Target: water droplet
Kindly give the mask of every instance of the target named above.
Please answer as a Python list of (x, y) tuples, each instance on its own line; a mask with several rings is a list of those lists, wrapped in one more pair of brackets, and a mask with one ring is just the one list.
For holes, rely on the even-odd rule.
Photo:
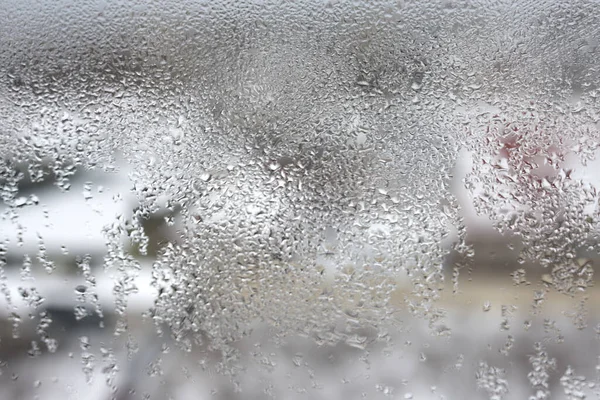
[(18, 207), (22, 207), (26, 205), (27, 203), (27, 198), (23, 196), (22, 196), (15, 199), (15, 206)]
[(84, 285), (78, 285), (77, 287), (76, 285), (75, 291), (79, 293), (85, 293), (87, 289), (88, 288)]
[(211, 178), (211, 174), (207, 173), (203, 173), (200, 175), (200, 179), (205, 182), (208, 182)]
[(489, 301), (485, 301), (483, 304), (482, 308), (484, 312), (486, 312), (490, 311), (491, 307), (491, 303)]

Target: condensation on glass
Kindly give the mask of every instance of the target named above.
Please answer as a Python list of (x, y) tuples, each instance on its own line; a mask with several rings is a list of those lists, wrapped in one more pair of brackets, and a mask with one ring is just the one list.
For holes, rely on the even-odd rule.
[(253, 398), (318, 399), (353, 398), (436, 399), (580, 399), (600, 397), (600, 296), (593, 277), (600, 251), (599, 163), (600, 123), (600, 4), (596, 1), (275, 1), (5, 1), (0, 11), (0, 397), (4, 399), (244, 399)]

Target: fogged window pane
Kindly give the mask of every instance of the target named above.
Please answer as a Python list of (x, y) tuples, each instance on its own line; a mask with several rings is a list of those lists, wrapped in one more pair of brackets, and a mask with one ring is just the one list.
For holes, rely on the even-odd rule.
[(331, 1), (89, 2), (9, 0), (0, 9), (0, 399), (378, 399), (579, 399), (600, 397), (600, 325), (594, 272), (599, 253), (600, 114), (599, 99), (600, 2), (594, 1)]

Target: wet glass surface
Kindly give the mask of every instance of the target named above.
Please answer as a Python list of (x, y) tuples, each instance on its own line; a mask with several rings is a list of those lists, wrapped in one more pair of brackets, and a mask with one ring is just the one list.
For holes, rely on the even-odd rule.
[(594, 272), (599, 252), (599, 161), (600, 4), (596, 1), (406, 1), (384, 2), (301, 1), (169, 2), (89, 1), (3, 1), (0, 20), (0, 398), (13, 399), (260, 399), (264, 398), (525, 399), (580, 399), (600, 397), (600, 328)]

